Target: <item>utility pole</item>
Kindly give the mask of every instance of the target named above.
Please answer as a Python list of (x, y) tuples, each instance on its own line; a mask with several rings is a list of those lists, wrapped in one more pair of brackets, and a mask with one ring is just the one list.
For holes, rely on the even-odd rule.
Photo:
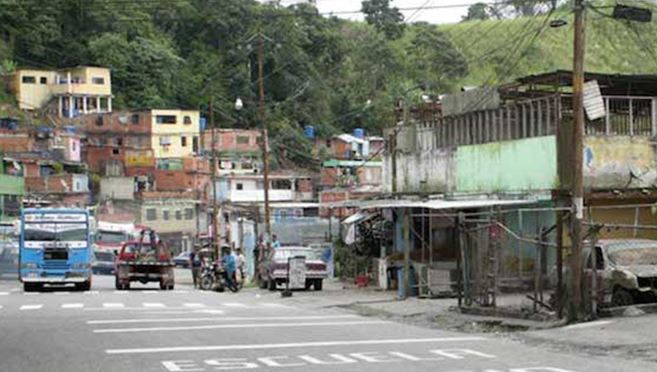
[(573, 79), (572, 85), (573, 93), (573, 171), (572, 175), (571, 228), (572, 247), (571, 264), (571, 291), (572, 297), (571, 318), (578, 319), (582, 313), (581, 279), (582, 275), (582, 243), (583, 201), (584, 192), (583, 179), (583, 146), (585, 119), (584, 115), (583, 98), (585, 42), (585, 8), (583, 0), (574, 0), (574, 46)]
[(259, 114), (262, 127), (263, 139), (263, 155), (264, 187), (264, 201), (265, 223), (265, 230), (267, 241), (267, 248), (271, 248), (271, 241), (272, 237), (271, 232), (269, 198), (269, 164), (268, 155), (269, 151), (268, 134), (266, 120), (265, 95), (264, 86), (264, 39), (261, 32), (258, 36), (258, 50), (257, 54), (258, 64), (259, 107)]
[(219, 230), (219, 225), (218, 218), (219, 214), (217, 202), (216, 176), (217, 170), (216, 146), (217, 142), (216, 135), (216, 128), (214, 120), (213, 98), (210, 96), (209, 105), (210, 124), (212, 128), (212, 173), (213, 201), (212, 217), (213, 245), (215, 259), (219, 257), (219, 241), (221, 237)]

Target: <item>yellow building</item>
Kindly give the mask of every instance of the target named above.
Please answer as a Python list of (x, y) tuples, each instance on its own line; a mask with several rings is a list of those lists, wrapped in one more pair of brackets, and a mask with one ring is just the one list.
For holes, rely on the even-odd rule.
[(59, 117), (73, 117), (81, 114), (111, 112), (112, 106), (111, 73), (109, 69), (99, 67), (79, 66), (55, 71), (50, 70), (20, 69), (15, 72), (11, 86), (20, 108), (24, 110), (37, 110), (51, 107), (56, 108)]
[(152, 130), (152, 136), (151, 145), (156, 159), (169, 158), (180, 158), (192, 156), (198, 153), (199, 149), (200, 121), (200, 116), (198, 111), (188, 110), (155, 110), (151, 110)]

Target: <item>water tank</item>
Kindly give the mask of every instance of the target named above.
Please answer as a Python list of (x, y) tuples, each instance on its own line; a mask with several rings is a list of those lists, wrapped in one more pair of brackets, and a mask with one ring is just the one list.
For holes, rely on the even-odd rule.
[(310, 125), (306, 125), (304, 128), (304, 136), (309, 139), (314, 139), (315, 135), (315, 131), (314, 127)]
[(200, 117), (200, 122), (199, 120), (200, 127), (200, 131), (202, 132), (206, 129), (207, 123), (207, 119), (204, 117)]
[(364, 129), (362, 128), (355, 128), (353, 131), (353, 136), (360, 139), (364, 138), (365, 134)]

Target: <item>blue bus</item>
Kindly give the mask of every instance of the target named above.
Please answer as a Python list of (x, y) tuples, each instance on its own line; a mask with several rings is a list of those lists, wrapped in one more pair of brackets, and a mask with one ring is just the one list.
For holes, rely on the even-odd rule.
[(91, 265), (93, 257), (91, 235), (90, 217), (87, 210), (74, 208), (35, 208), (33, 209), (24, 209), (21, 214), (19, 234), (19, 277), (24, 286), (25, 292), (40, 290), (47, 284), (74, 284), (77, 290), (89, 290), (91, 286)]

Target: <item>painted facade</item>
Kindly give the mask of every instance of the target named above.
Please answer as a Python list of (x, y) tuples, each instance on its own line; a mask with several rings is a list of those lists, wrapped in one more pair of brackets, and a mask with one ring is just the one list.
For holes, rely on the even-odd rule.
[(193, 156), (199, 152), (200, 118), (198, 111), (176, 110), (151, 110), (151, 145), (155, 159), (164, 158), (179, 158)]

